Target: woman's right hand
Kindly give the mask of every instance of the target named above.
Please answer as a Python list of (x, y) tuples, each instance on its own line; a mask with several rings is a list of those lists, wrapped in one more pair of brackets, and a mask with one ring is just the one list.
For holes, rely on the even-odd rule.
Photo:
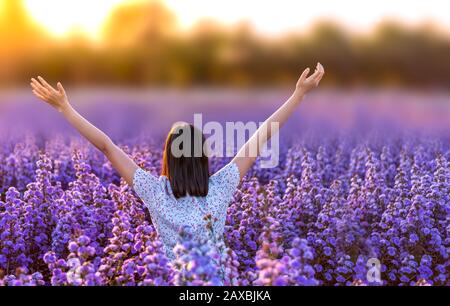
[(113, 166), (131, 187), (132, 186), (134, 174), (138, 167), (134, 161), (126, 153), (113, 143), (113, 141), (104, 133), (99, 129), (93, 125), (70, 106), (67, 96), (63, 87), (60, 82), (57, 85), (57, 89), (55, 89), (46, 82), (42, 77), (38, 77), (37, 81), (34, 77), (31, 81), (33, 92), (36, 96), (60, 111), (65, 118), (77, 131), (97, 148), (104, 153)]
[(38, 80), (32, 78), (30, 83), (33, 89), (35, 96), (49, 104), (55, 108), (60, 112), (69, 107), (70, 105), (67, 96), (63, 87), (61, 83), (57, 82), (57, 89), (55, 89), (50, 85), (41, 77), (39, 75)]
[(310, 70), (309, 68), (306, 68), (303, 72), (298, 81), (296, 85), (296, 90), (295, 92), (301, 95), (304, 95), (312, 89), (318, 86), (325, 72), (323, 66), (319, 63), (318, 62), (315, 71), (312, 75), (308, 77)]

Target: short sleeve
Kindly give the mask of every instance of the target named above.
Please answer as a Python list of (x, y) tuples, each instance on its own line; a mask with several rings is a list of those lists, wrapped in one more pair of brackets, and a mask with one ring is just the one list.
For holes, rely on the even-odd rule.
[(221, 201), (225, 201), (228, 206), (230, 200), (231, 201), (234, 194), (239, 184), (240, 180), (240, 175), (238, 167), (235, 162), (231, 162), (217, 172), (211, 176), (211, 182), (213, 185), (215, 190), (213, 192), (216, 199), (220, 199)]
[(144, 202), (150, 209), (153, 206), (156, 198), (156, 196), (159, 191), (159, 179), (150, 173), (140, 168), (135, 171), (133, 178), (133, 188), (137, 194)]

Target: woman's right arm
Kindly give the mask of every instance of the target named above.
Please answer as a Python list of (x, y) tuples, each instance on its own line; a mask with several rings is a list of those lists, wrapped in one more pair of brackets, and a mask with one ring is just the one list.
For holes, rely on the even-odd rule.
[(112, 165), (130, 186), (132, 186), (134, 173), (139, 168), (132, 159), (116, 145), (112, 141), (105, 133), (93, 125), (76, 111), (70, 104), (64, 89), (60, 82), (57, 85), (57, 89), (55, 89), (45, 81), (42, 77), (38, 77), (37, 81), (34, 77), (31, 81), (31, 85), (33, 89), (33, 93), (39, 98), (52, 106), (59, 111), (70, 124), (84, 137), (103, 153), (108, 158)]
[(281, 128), (301, 102), (306, 94), (312, 89), (318, 86), (325, 72), (323, 66), (318, 62), (315, 72), (308, 78), (309, 68), (305, 69), (301, 75), (296, 85), (296, 89), (290, 98), (264, 122), (239, 151), (232, 161), (238, 166), (241, 179), (244, 177), (255, 161), (262, 147), (271, 136), (279, 130), (273, 131), (273, 127)]

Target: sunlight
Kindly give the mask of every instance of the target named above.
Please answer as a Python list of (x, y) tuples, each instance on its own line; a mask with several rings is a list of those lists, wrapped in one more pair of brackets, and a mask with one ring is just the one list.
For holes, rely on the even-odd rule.
[(104, 20), (115, 6), (125, 0), (97, 0), (93, 1), (49, 0), (25, 0), (25, 4), (30, 13), (31, 17), (35, 19), (40, 24), (45, 27), (48, 31), (56, 36), (63, 36), (74, 31), (80, 31), (92, 38), (97, 38)]
[(261, 32), (276, 34), (291, 30), (303, 30), (318, 20), (324, 18), (336, 20), (353, 30), (363, 30), (370, 29), (385, 18), (391, 18), (409, 24), (414, 24), (430, 19), (445, 25), (450, 25), (448, 14), (450, 4), (441, 0), (416, 1), (402, 0), (374, 0), (370, 1), (350, 0), (327, 0), (303, 1), (281, 0), (274, 1), (260, 0), (233, 0), (221, 1), (199, 0), (188, 1), (184, 0), (165, 0), (164, 3), (175, 12), (181, 25), (185, 27), (191, 26), (201, 18), (206, 17), (229, 24), (244, 20), (251, 22)]
[(111, 10), (120, 3), (127, 3), (143, 1), (162, 1), (176, 16), (178, 21), (182, 28), (189, 28), (201, 19), (206, 17), (228, 25), (244, 20), (249, 22), (259, 31), (269, 34), (279, 34), (290, 30), (299, 31), (305, 30), (320, 19), (333, 19), (354, 30), (369, 30), (386, 18), (394, 19), (403, 22), (413, 24), (427, 20), (432, 20), (444, 26), (450, 25), (450, 20), (446, 16), (450, 8), (448, 3), (438, 0), (419, 1), (395, 0), (362, 1), (358, 0), (318, 0), (311, 2), (306, 2), (287, 0), (268, 1), (264, 0), (229, 0), (225, 1), (195, 0), (190, 1), (182, 0), (82, 0), (24, 0), (27, 7), (32, 17), (50, 32), (57, 36), (63, 36), (74, 31), (80, 31), (93, 38), (98, 38), (103, 24)]

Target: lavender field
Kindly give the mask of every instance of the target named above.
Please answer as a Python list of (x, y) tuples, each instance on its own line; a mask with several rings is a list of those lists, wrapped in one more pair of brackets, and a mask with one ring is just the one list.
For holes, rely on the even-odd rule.
[[(370, 90), (351, 92), (324, 91), (310, 95), (282, 131), (280, 137), (280, 165), (273, 169), (261, 169), (257, 163), (240, 185), (228, 210), (224, 243), (218, 246), (209, 241), (193, 241), (185, 229), (175, 250), (176, 262), (168, 262), (146, 208), (130, 187), (125, 184), (102, 155), (83, 140), (53, 111), (26, 92), (4, 93), (0, 101), (0, 285), (218, 285), (223, 274), (227, 285), (380, 285), (378, 281), (366, 276), (375, 259), (379, 266), (382, 285), (449, 285), (450, 203), (450, 96), (442, 93), (412, 93)], [(161, 91), (134, 93), (119, 91), (74, 92), (68, 94), (76, 108), (119, 143), (145, 169), (157, 175), (160, 169), (164, 136), (174, 121), (182, 120), (191, 121), (194, 113), (203, 113), (204, 120), (231, 121), (263, 121), (288, 95), (284, 92), (267, 91), (263, 92), (192, 91), (188, 93)], [(228, 159), (212, 159), (211, 167), (214, 172), (226, 163)]]

